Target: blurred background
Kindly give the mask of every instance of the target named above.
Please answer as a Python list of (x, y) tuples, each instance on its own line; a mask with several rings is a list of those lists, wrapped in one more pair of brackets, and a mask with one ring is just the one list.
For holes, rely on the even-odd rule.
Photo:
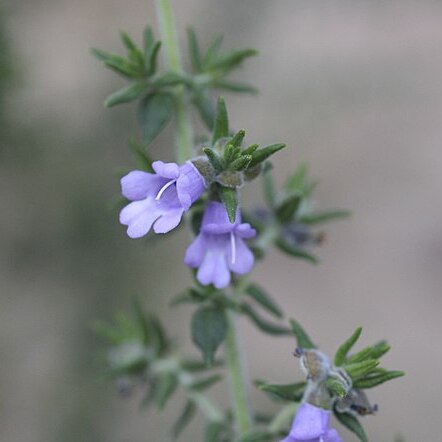
[[(388, 368), (406, 370), (407, 376), (373, 390), (370, 399), (380, 407), (378, 415), (363, 419), (371, 441), (390, 442), (399, 434), (407, 441), (440, 440), (441, 307), (442, 213), (440, 194), (442, 183), (442, 2), (433, 1), (343, 1), (184, 0), (175, 2), (180, 38), (185, 47), (185, 27), (193, 24), (204, 42), (224, 33), (224, 49), (256, 47), (261, 55), (248, 62), (236, 78), (249, 81), (260, 89), (259, 97), (227, 97), (232, 122), (247, 129), (249, 142), (286, 142), (290, 147), (274, 158), (279, 183), (301, 161), (308, 161), (320, 183), (316, 195), (318, 208), (350, 208), (352, 219), (329, 225), (319, 267), (292, 260), (275, 251), (254, 270), (253, 277), (278, 298), (288, 316), (296, 317), (329, 354), (359, 325), (365, 326), (361, 346), (387, 337), (393, 348), (384, 361)], [(168, 309), (169, 299), (192, 280), (181, 262), (188, 238), (184, 232), (151, 241), (129, 241), (112, 208), (119, 190), (118, 173), (133, 166), (126, 140), (137, 131), (134, 106), (128, 105), (109, 110), (102, 107), (104, 97), (125, 83), (89, 55), (91, 46), (122, 53), (117, 31), (123, 29), (139, 39), (146, 23), (156, 25), (153, 1), (79, 0), (2, 0), (0, 12), (0, 193), (2, 204), (0, 223), (0, 353), (0, 441), (5, 442), (45, 441), (126, 442), (170, 440), (169, 429), (180, 410), (178, 402), (162, 413), (139, 410), (139, 396), (122, 401), (112, 385), (100, 382), (96, 356), (103, 346), (90, 330), (94, 318), (110, 319), (120, 309), (129, 309), (131, 295), (141, 295), (147, 308), (161, 314), (176, 342), (194, 354), (187, 325), (193, 308)], [(252, 377), (284, 382), (300, 380), (302, 375), (291, 354), (293, 342), (287, 338), (270, 339), (243, 323), (244, 345)], [(158, 139), (153, 150), (158, 157), (171, 159), (172, 130)], [(195, 421), (183, 435), (181, 441), (201, 441), (201, 421)], [(258, 390), (252, 393), (257, 408), (270, 411), (273, 406)], [(249, 208), (260, 203), (260, 185), (246, 191)], [(215, 389), (222, 403), (228, 402), (222, 387)], [(356, 440), (343, 431), (346, 442)]]

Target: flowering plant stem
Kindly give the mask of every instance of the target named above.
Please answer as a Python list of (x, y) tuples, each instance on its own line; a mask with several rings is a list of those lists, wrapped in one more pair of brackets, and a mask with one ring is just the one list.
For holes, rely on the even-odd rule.
[[(253, 428), (247, 389), (247, 381), (242, 361), (239, 338), (239, 331), (236, 322), (236, 312), (227, 312), (228, 328), (225, 345), (226, 351), (227, 367), (229, 374), (232, 397), (234, 401), (234, 414), (239, 434), (244, 434)], [(177, 73), (182, 73), (182, 67), (176, 27), (171, 4), (171, 0), (156, 0), (156, 8), (166, 55), (166, 61), (171, 71)], [(188, 113), (184, 87), (178, 85), (175, 89), (176, 107), (177, 131), (176, 135), (177, 161), (182, 163), (192, 157), (193, 143), (192, 127)], [(234, 292), (236, 298), (240, 293), (243, 281), (240, 280)], [(212, 419), (218, 420), (219, 416), (212, 410), (210, 414)], [(201, 397), (197, 397), (197, 402), (201, 405)]]
[[(177, 35), (171, 2), (170, 0), (156, 0), (156, 9), (161, 31), (163, 43), (166, 55), (166, 61), (169, 68), (172, 72), (180, 74), (183, 72)], [(176, 120), (177, 128), (176, 133), (177, 161), (181, 164), (193, 156), (193, 130), (187, 110), (188, 107), (186, 101), (184, 86), (180, 85), (175, 87)]]
[[(244, 365), (244, 353), (240, 347), (241, 343), (240, 335), (237, 322), (237, 314), (233, 311), (227, 311), (228, 327), (225, 344), (225, 350), (226, 354), (227, 366), (229, 372), (231, 392), (234, 403), (234, 414), (239, 434), (242, 435), (248, 432), (252, 427), (252, 417), (250, 407), (250, 403), (248, 395), (248, 381)], [(233, 293), (233, 297), (239, 298), (245, 279), (240, 279)]]

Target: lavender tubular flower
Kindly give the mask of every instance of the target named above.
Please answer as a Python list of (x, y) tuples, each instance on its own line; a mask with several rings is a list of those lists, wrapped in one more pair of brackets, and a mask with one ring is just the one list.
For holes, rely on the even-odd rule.
[(254, 262), (254, 255), (247, 246), (243, 239), (255, 237), (256, 231), (247, 223), (241, 223), (240, 210), (237, 211), (235, 223), (230, 223), (227, 213), (223, 204), (218, 202), (210, 202), (205, 211), (202, 222), (200, 233), (186, 251), (184, 261), (189, 267), (198, 268), (197, 279), (203, 285), (213, 284), (218, 289), (225, 288), (230, 282), (231, 276), (230, 271), (239, 274), (246, 274), (252, 269)]
[(122, 209), (120, 213), (120, 223), (128, 226), (127, 233), (130, 238), (138, 238), (147, 234), (152, 226), (155, 233), (166, 233), (175, 228), (180, 223), (183, 213), (189, 209), (192, 203), (196, 201), (205, 190), (205, 184), (203, 178), (190, 161), (179, 167), (176, 163), (164, 163), (160, 161), (156, 161), (152, 164), (155, 174), (137, 170), (131, 172), (121, 179), (122, 194), (132, 202)]
[(289, 435), (280, 442), (343, 442), (343, 441), (335, 429), (329, 427), (329, 423), (331, 412), (327, 410), (317, 407), (308, 403), (302, 403), (294, 419)]

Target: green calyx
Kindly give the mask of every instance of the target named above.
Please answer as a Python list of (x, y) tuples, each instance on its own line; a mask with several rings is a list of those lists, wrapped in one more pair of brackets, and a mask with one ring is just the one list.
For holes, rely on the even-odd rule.
[(229, 131), (229, 122), (227, 110), (224, 99), (219, 97), (217, 103), (211, 146), (201, 148), (207, 159), (205, 165), (200, 158), (195, 165), (203, 176), (207, 183), (213, 184), (213, 188), (218, 196), (219, 200), (223, 202), (229, 215), (230, 221), (234, 223), (237, 205), (237, 189), (241, 188), (246, 180), (252, 179), (259, 175), (261, 164), (272, 155), (283, 148), (285, 144), (276, 144), (261, 148), (256, 144), (243, 148), (242, 145), (246, 132), (242, 129), (232, 135)]

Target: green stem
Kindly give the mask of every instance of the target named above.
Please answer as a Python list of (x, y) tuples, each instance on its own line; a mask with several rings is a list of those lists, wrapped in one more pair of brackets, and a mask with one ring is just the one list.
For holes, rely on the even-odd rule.
[(240, 436), (248, 432), (252, 427), (252, 419), (248, 394), (248, 380), (245, 373), (243, 361), (243, 356), (241, 352), (239, 335), (238, 333), (236, 312), (231, 311), (227, 311), (228, 325), (228, 330), (225, 343), (227, 366), (229, 372), (231, 391), (234, 403), (234, 414)]
[[(162, 36), (162, 41), (166, 54), (166, 62), (170, 70), (179, 74), (183, 72), (180, 55), (178, 40), (172, 8), (170, 0), (156, 0), (156, 8)], [(176, 114), (177, 130), (176, 134), (177, 162), (182, 163), (189, 159), (193, 156), (193, 131), (189, 116), (187, 112), (187, 106), (184, 86), (176, 86), (175, 90), (176, 106)]]

